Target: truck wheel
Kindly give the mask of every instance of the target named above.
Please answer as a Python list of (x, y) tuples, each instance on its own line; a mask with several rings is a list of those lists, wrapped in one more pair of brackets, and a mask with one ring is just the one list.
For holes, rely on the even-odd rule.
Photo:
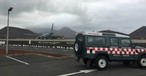
[(74, 47), (75, 53), (78, 52), (79, 47), (78, 43), (75, 43)]
[(137, 62), (137, 66), (141, 68), (146, 68), (146, 56), (141, 56), (139, 60)]
[(74, 52), (78, 60), (79, 57), (80, 59), (79, 53), (78, 55), (79, 47), (78, 43), (75, 43), (74, 48)]
[(123, 64), (126, 65), (130, 65), (131, 63), (131, 61), (123, 61)]
[(83, 58), (83, 61), (86, 67), (89, 68), (91, 67), (91, 63), (90, 60), (85, 58), (84, 60)]
[(83, 59), (84, 64), (86, 65), (88, 60), (89, 59), (84, 58), (86, 59)]
[(107, 57), (103, 56), (99, 56), (98, 58), (97, 56), (96, 62), (96, 66), (98, 70), (106, 70), (108, 66), (108, 61)]
[(83, 58), (83, 61), (87, 68), (93, 68), (91, 67), (95, 66), (95, 60), (90, 59), (92, 60), (90, 60), (85, 58), (84, 60)]

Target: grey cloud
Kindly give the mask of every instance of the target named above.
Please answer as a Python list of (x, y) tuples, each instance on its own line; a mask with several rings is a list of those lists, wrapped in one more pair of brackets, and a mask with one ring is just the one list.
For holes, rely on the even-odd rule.
[(0, 14), (5, 15), (7, 14), (7, 9), (8, 9), (10, 4), (8, 0), (0, 0)]
[[(10, 0), (0, 0), (0, 15), (2, 15), (6, 16), (7, 14), (7, 9), (11, 6), (15, 7), (14, 8), (12, 16), (13, 18), (14, 16), (16, 20), (12, 22), (14, 24), (25, 25), (25, 24), (37, 26), (44, 27), (50, 24), (51, 24), (52, 21), (49, 19), (47, 17), (54, 16), (54, 18), (55, 26), (60, 27), (66, 26), (74, 29), (77, 31), (84, 31), (88, 30), (95, 31), (109, 29), (119, 31), (128, 32), (129, 34), (133, 30), (141, 26), (146, 25), (145, 18), (146, 20), (146, 1), (144, 0), (99, 0)], [(36, 14), (39, 15), (42, 19), (42, 20), (40, 20), (36, 19), (36, 22), (25, 21), (23, 22), (25, 18), (22, 13), (24, 13), (31, 14), (33, 18), (33, 15), (34, 11), (41, 12), (41, 14), (40, 13)], [(47, 15), (40, 15), (42, 14), (47, 14), (45, 13), (49, 13), (49, 16)], [(22, 20), (22, 22), (16, 22), (20, 20), (21, 18)], [(44, 20), (45, 18), (47, 19), (45, 20)], [(24, 19), (22, 19), (22, 18), (23, 17)], [(35, 17), (38, 18), (40, 17)], [(130, 31), (129, 29), (130, 27)]]
[(11, 6), (14, 7), (15, 15), (20, 14), (24, 12), (28, 12), (32, 13), (31, 12), (36, 10), (37, 11), (42, 11), (47, 12), (58, 13), (56, 14), (60, 13), (64, 13), (77, 14), (77, 15), (82, 13), (84, 12), (80, 12), (83, 10), (79, 7), (81, 7), (80, 2), (80, 1), (73, 0), (67, 1), (69, 0), (12, 0), (14, 1), (6, 0), (1, 0), (0, 5), (1, 7), (0, 8), (1, 14), (6, 15), (8, 14), (6, 13), (8, 8)]
[(30, 12), (31, 14), (31, 12), (40, 8), (42, 8), (42, 9), (46, 7), (47, 5), (46, 0), (0, 0), (0, 13), (4, 15), (7, 15), (7, 13), (6, 13), (9, 7), (13, 7), (14, 9), (12, 10), (16, 13), (14, 13), (15, 15), (20, 14), (24, 12)]

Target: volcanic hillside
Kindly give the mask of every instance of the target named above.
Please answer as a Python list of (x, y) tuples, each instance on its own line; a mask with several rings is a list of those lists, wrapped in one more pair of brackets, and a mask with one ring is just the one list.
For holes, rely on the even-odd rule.
[[(25, 29), (14, 27), (9, 27), (9, 38), (12, 39), (32, 39), (37, 37), (37, 34), (27, 29)], [(0, 39), (6, 39), (6, 37), (7, 27), (5, 27), (1, 29), (0, 32)]]
[(131, 38), (138, 39), (146, 39), (146, 26), (143, 26), (141, 27), (129, 34), (131, 37)]

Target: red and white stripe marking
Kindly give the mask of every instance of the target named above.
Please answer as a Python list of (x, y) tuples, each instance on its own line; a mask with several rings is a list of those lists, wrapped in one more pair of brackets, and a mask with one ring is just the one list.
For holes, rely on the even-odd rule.
[[(99, 51), (105, 51), (109, 53), (107, 54), (117, 54), (130, 55), (137, 55), (137, 54), (142, 52), (146, 52), (146, 49), (138, 49), (124, 48), (108, 48), (94, 47), (88, 47), (87, 50), (87, 54), (94, 54)], [(91, 50), (93, 51), (90, 51)]]

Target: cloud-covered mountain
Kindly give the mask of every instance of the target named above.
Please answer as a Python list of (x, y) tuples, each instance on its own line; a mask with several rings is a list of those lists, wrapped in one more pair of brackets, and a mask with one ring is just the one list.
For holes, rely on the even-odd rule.
[[(52, 31), (50, 29), (46, 28), (42, 29), (44, 28), (37, 28), (37, 30), (34, 26), (34, 28), (29, 30), (27, 29), (20, 28), (16, 27), (9, 27), (10, 31), (9, 30), (10, 35), (9, 33), (9, 38), (14, 39), (32, 39), (36, 38), (42, 34), (45, 33), (49, 33)], [(74, 38), (76, 33), (75, 31), (67, 27), (64, 27), (59, 30), (55, 30), (52, 32), (54, 32), (53, 36), (60, 36), (66, 38)], [(0, 39), (5, 39), (6, 38), (6, 34), (7, 28), (5, 27), (1, 29), (0, 32)], [(34, 30), (35, 28), (35, 32)]]
[(146, 26), (143, 26), (141, 27), (129, 34), (131, 37), (131, 38), (138, 39), (146, 39)]
[(54, 35), (59, 36), (64, 36), (66, 38), (74, 38), (76, 33), (77, 32), (67, 27), (63, 27), (63, 28), (59, 30), (54, 32)]
[[(37, 34), (27, 29), (25, 29), (14, 27), (9, 27), (9, 38), (14, 39), (32, 39), (37, 37)], [(2, 39), (6, 39), (6, 34), (7, 36), (6, 32), (7, 34), (7, 27), (5, 27), (1, 29), (0, 32), (0, 38)]]

